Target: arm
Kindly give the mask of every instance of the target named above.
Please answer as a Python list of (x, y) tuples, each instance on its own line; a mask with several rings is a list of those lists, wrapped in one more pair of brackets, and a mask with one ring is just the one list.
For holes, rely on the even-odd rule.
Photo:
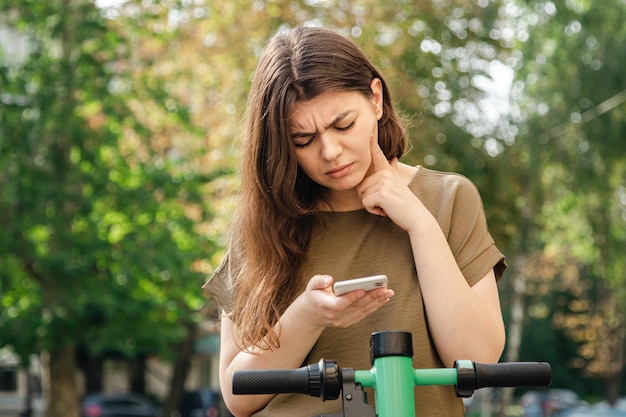
[(480, 281), (470, 288), (458, 267), (445, 238), (435, 221), (433, 225), (424, 225), (419, 231), (409, 232), (431, 333), (441, 359), (446, 366), (451, 366), (456, 359), (467, 359), (488, 363), (498, 361), (504, 347), (505, 335), (494, 271), (489, 271)]
[(498, 360), (504, 347), (505, 334), (494, 273), (490, 271), (474, 286), (470, 287), (458, 266), (445, 236), (436, 220), (415, 194), (406, 185), (412, 168), (393, 160), (388, 162), (374, 139), (372, 143), (373, 174), (365, 179), (357, 188), (363, 204), (371, 213), (387, 216), (397, 225), (408, 232), (428, 319), (429, 328), (438, 352), (445, 365), (450, 367), (456, 359), (469, 359), (481, 362), (494, 362)]
[(287, 308), (275, 328), (279, 335), (280, 347), (269, 350), (260, 349), (256, 347), (250, 348), (250, 352), (241, 351), (236, 342), (238, 339), (236, 325), (227, 317), (222, 318), (219, 374), (223, 397), (229, 409), (236, 417), (246, 417), (262, 409), (270, 402), (274, 395), (255, 395), (245, 396), (232, 394), (232, 373), (237, 370), (285, 368), (296, 368), (300, 366), (326, 326), (347, 327), (361, 320), (381, 307), (393, 294), (392, 290), (381, 289), (368, 292), (354, 291), (337, 298), (332, 291), (332, 277), (317, 275), (310, 280), (305, 291)]

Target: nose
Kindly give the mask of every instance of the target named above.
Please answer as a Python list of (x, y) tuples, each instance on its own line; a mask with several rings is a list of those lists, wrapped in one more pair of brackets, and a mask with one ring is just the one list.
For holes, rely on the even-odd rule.
[(343, 147), (339, 138), (331, 132), (327, 131), (320, 135), (320, 139), (321, 145), (320, 153), (322, 158), (329, 161), (335, 160), (343, 151)]

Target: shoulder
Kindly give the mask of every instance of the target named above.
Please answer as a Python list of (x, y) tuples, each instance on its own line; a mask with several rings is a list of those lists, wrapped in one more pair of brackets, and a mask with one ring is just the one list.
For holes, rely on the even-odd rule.
[(474, 204), (480, 201), (480, 195), (478, 190), (474, 183), (467, 177), (459, 173), (439, 171), (417, 166), (415, 175), (409, 185), (410, 189), (422, 200), (434, 200), (442, 202), (447, 201), (451, 203), (460, 201), (467, 201)]

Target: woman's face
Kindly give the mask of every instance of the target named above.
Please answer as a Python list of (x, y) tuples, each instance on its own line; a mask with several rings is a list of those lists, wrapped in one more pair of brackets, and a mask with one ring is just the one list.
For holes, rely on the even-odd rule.
[(369, 98), (358, 92), (352, 91), (331, 92), (325, 93), (309, 101), (297, 103), (290, 125), (291, 138), (295, 144), (297, 161), (302, 170), (315, 182), (329, 189), (331, 200), (338, 192), (351, 191), (368, 175), (372, 160), (370, 148), (370, 139), (378, 139), (378, 121), (382, 115), (382, 85), (379, 79), (374, 79), (370, 85), (373, 94)]

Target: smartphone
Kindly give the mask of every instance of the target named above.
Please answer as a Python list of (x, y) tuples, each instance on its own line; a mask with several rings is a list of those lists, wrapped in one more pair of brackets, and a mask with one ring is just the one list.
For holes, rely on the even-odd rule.
[(334, 284), (333, 289), (336, 296), (339, 296), (351, 291), (360, 290), (368, 291), (380, 288), (387, 288), (388, 284), (388, 279), (386, 275), (376, 275), (367, 277), (353, 279), (337, 282)]

